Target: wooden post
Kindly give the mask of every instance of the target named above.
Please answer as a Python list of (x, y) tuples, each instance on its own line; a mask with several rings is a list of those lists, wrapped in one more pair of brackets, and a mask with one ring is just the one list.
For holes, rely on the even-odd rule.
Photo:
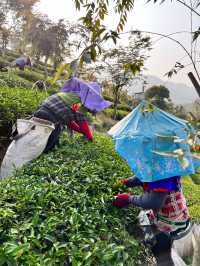
[(189, 71), (188, 76), (190, 79), (192, 83), (195, 88), (198, 95), (200, 98), (200, 86), (198, 82), (192, 72), (190, 72)]

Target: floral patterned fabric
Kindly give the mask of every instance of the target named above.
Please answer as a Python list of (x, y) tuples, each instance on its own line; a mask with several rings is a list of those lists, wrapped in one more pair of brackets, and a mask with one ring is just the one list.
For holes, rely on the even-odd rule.
[[(190, 126), (187, 121), (183, 120), (165, 112), (145, 101), (143, 101), (139, 106), (134, 109), (131, 113), (112, 128), (108, 133), (108, 134), (112, 136), (115, 142), (116, 151), (125, 159), (136, 176), (143, 182), (151, 182), (165, 179), (174, 176), (183, 176), (189, 174), (194, 173), (194, 162), (191, 154), (189, 145), (184, 143), (179, 143), (174, 141), (174, 137), (186, 141), (189, 135), (194, 130)], [(170, 156), (165, 156), (158, 154), (163, 152), (172, 153), (176, 150), (182, 150), (184, 154), (184, 159), (188, 160), (188, 164), (185, 168), (181, 163), (181, 159)]]

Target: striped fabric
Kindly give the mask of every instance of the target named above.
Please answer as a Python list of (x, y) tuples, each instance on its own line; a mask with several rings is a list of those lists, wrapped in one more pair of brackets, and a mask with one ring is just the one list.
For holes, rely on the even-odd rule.
[(73, 112), (70, 107), (66, 105), (62, 99), (56, 94), (55, 94), (53, 95), (52, 95), (45, 100), (40, 107), (34, 114), (35, 117), (46, 119), (46, 117), (51, 117), (51, 122), (56, 123), (60, 123), (64, 125), (67, 124), (72, 121), (81, 122), (86, 121), (86, 119), (82, 113), (77, 112)]
[(156, 212), (154, 211), (153, 215), (154, 217), (154, 222), (160, 231), (171, 232), (175, 231), (186, 226), (186, 223), (190, 217), (187, 206), (186, 205), (186, 201), (184, 196), (181, 190), (180, 191), (174, 192), (170, 192), (167, 197), (164, 204), (164, 207)]
[(182, 193), (178, 191), (179, 192), (173, 192), (169, 193), (166, 199), (164, 207), (163, 207), (159, 213), (161, 216), (165, 216), (169, 218), (175, 219), (181, 215), (182, 215), (183, 218), (187, 218), (188, 217), (187, 214), (188, 210), (186, 205), (186, 201)]

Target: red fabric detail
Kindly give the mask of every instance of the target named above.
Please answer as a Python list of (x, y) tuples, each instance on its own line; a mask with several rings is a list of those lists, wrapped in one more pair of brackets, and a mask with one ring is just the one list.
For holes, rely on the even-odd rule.
[(148, 183), (146, 182), (144, 182), (143, 185), (143, 189), (144, 191), (148, 191), (149, 189)]
[(88, 123), (89, 122), (83, 121), (85, 122), (80, 122), (70, 121), (72, 122), (68, 123), (68, 127), (73, 130), (80, 133), (84, 134), (88, 139), (88, 140), (92, 140), (93, 139), (93, 135)]
[(112, 203), (112, 205), (116, 207), (121, 208), (128, 206), (129, 202), (129, 200), (130, 194), (126, 193), (121, 193), (123, 194), (118, 194), (115, 199)]
[(183, 218), (188, 218), (190, 217), (188, 211), (188, 209), (186, 205), (186, 201), (182, 193), (180, 191), (178, 192), (169, 193), (165, 201), (164, 206), (158, 213), (160, 214), (158, 215), (164, 216), (168, 218), (172, 218), (179, 217), (180, 219), (180, 215)]
[(163, 188), (156, 188), (154, 189), (153, 190), (153, 191), (158, 192), (168, 192), (168, 190)]
[[(152, 191), (159, 192), (169, 192), (167, 189), (163, 188), (155, 188), (151, 190), (154, 190)], [(149, 191), (150, 190), (148, 182), (144, 182), (143, 185), (143, 190), (145, 191)]]
[(82, 121), (84, 122), (79, 122), (78, 124), (82, 132), (87, 138), (88, 140), (92, 140), (93, 138), (93, 134), (91, 130), (87, 121)]
[(77, 112), (80, 108), (80, 104), (76, 103), (75, 103), (71, 105), (71, 109), (73, 112)]
[(128, 179), (124, 179), (123, 181), (122, 179), (122, 184), (126, 186), (128, 183)]
[(72, 122), (68, 123), (68, 126), (70, 129), (80, 133), (82, 133), (82, 132), (78, 124), (79, 123), (74, 122), (76, 121), (70, 121)]

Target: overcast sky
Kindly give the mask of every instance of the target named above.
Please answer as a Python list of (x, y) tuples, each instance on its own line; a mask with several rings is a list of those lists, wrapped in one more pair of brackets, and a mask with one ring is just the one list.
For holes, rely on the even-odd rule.
[[(189, 10), (174, 1), (168, 0), (162, 5), (156, 4), (145, 4), (146, 0), (137, 0), (133, 11), (129, 13), (128, 20), (125, 30), (134, 29), (138, 29), (146, 31), (150, 31), (167, 34), (179, 31), (190, 31), (190, 14)], [(154, 43), (154, 40), (158, 39), (158, 37), (152, 39), (154, 44), (149, 58), (145, 65), (147, 69), (146, 74), (154, 75), (164, 80), (168, 79), (163, 75), (171, 69), (175, 62), (178, 61), (185, 56), (184, 50), (170, 40), (163, 39)], [(63, 18), (67, 19), (71, 21), (76, 21), (82, 14), (76, 11), (72, 0), (41, 0), (41, 3), (37, 6), (37, 10), (48, 15), (51, 19), (56, 20)], [(172, 81), (191, 85), (186, 73), (192, 70), (189, 66), (183, 71), (182, 71), (171, 79)], [(188, 48), (190, 47), (191, 36), (187, 33), (182, 34), (173, 35)], [(115, 14), (111, 13), (109, 17), (106, 20), (106, 25), (111, 28), (114, 28), (117, 23), (118, 19)], [(193, 30), (197, 29), (199, 25), (198, 20), (200, 18), (194, 15), (194, 26)], [(182, 63), (188, 63), (189, 61), (183, 58)]]

